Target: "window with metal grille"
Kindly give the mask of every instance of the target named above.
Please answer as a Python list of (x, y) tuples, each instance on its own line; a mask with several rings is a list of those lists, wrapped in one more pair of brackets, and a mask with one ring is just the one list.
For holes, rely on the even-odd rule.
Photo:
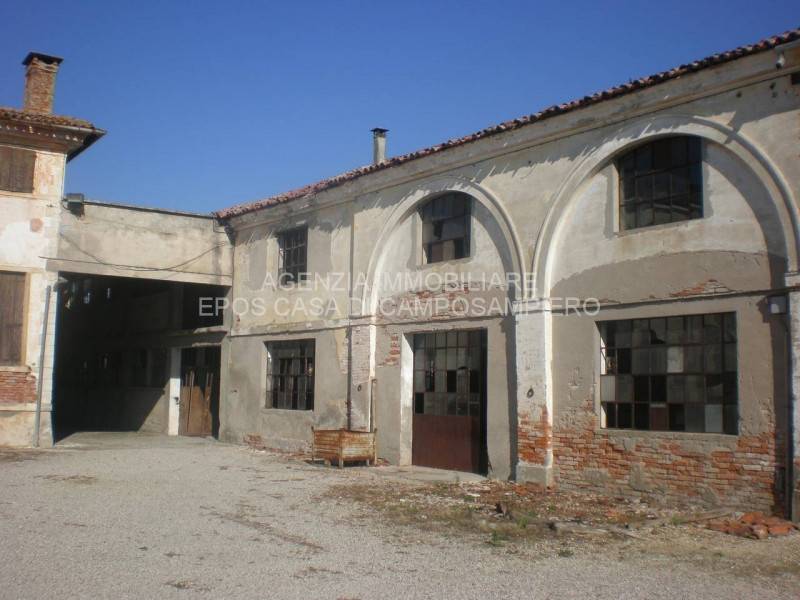
[(479, 329), (471, 331), (455, 331), (420, 334), (414, 335), (414, 411), (420, 414), (443, 415), (480, 416), (485, 372), (483, 365), (483, 358), (485, 350), (485, 333)]
[(0, 146), (0, 189), (13, 192), (31, 193), (33, 190), (36, 155), (35, 151), (4, 146)]
[(617, 162), (620, 186), (620, 228), (626, 230), (703, 217), (701, 138), (690, 136), (666, 138), (642, 145), (621, 156)]
[(267, 379), (267, 408), (298, 410), (314, 410), (314, 360), (315, 344), (314, 340), (294, 341), (267, 343), (268, 358)]
[(25, 287), (26, 277), (24, 273), (6, 272), (0, 272), (0, 365), (21, 365), (23, 357), (22, 349), (23, 341), (23, 330)]
[(737, 354), (736, 318), (734, 313), (725, 313), (600, 322), (599, 327), (602, 340), (602, 369), (600, 391), (604, 427), (621, 429), (660, 430), (736, 434), (738, 429)]
[(305, 280), (307, 271), (307, 235), (308, 231), (306, 227), (301, 227), (281, 232), (278, 236), (280, 259), (279, 279), (282, 285), (296, 283)]
[(425, 263), (433, 263), (463, 258), (469, 256), (470, 250), (470, 218), (472, 198), (466, 194), (458, 193), (449, 193), (433, 199), (420, 208), (419, 212), (422, 222), (422, 238), (424, 258)]

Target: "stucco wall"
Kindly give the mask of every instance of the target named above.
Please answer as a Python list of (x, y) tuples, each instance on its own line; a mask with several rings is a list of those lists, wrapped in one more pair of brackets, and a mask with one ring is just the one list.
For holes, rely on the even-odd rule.
[[(64, 155), (56, 152), (36, 151), (33, 190), (31, 194), (0, 191), (0, 269), (25, 273), (27, 304), (24, 316), (22, 362), (16, 366), (0, 366), (0, 445), (27, 445), (32, 442), (35, 404), (44, 313), (45, 286), (55, 281), (55, 274), (45, 271), (46, 258), (56, 253), (56, 233), (58, 229), (65, 163)], [(45, 347), (44, 366), (43, 407), (41, 437), (43, 445), (51, 442), (49, 410), (50, 383), (52, 378), (53, 338), (50, 334)], [(48, 330), (52, 334), (55, 323), (55, 301), (52, 300)]]
[(232, 248), (226, 232), (210, 217), (139, 208), (87, 202), (76, 212), (62, 211), (58, 240), (57, 255), (52, 255), (47, 268), (54, 270), (92, 274), (223, 285), (230, 285), (232, 270)]
[[(711, 501), (765, 507), (779, 503), (784, 464), (786, 396), (785, 316), (765, 314), (766, 297), (783, 291), (785, 273), (797, 269), (797, 213), (800, 86), (792, 85), (788, 72), (799, 68), (800, 49), (787, 52), (787, 69), (776, 73), (773, 54), (764, 53), (684, 77), (642, 91), (374, 173), (306, 198), (233, 219), (237, 236), (234, 292), (269, 299), (297, 297), (298, 290), (263, 290), (254, 284), (276, 269), (273, 233), (308, 222), (311, 272), (343, 269), (352, 280), (364, 282), (349, 313), (334, 313), (328, 321), (306, 317), (239, 319), (234, 329), (254, 340), (232, 338), (230, 419), (232, 430), (243, 433), (253, 420), (262, 370), (255, 368), (260, 343), (324, 327), (351, 327), (371, 352), (353, 355), (355, 380), (376, 379), (376, 415), (380, 453), (393, 462), (409, 462), (410, 387), (404, 373), (408, 368), (407, 333), (445, 327), (487, 327), (490, 341), (490, 454), (494, 475), (636, 493), (692, 494)], [(740, 326), (740, 434), (736, 436), (598, 431), (596, 388), (599, 348), (594, 316), (562, 316), (554, 304), (561, 296), (596, 297), (603, 305), (602, 315), (678, 314), (735, 310)], [(703, 139), (704, 218), (621, 233), (618, 226), (615, 157), (642, 141), (669, 135), (693, 135)], [(438, 294), (451, 298), (478, 294), (473, 289), (445, 288), (423, 292), (413, 287), (387, 290), (380, 277), (420, 271), (468, 274), (514, 273), (527, 284), (518, 294), (493, 288), (479, 293), (516, 301), (512, 317), (481, 319), (447, 310), (431, 319), (387, 317), (380, 309), (383, 301)], [(420, 240), (414, 213), (423, 201), (447, 191), (467, 192), (475, 199), (472, 259), (429, 267), (419, 265)], [(295, 435), (285, 423), (263, 420), (256, 424), (265, 440)], [(342, 403), (340, 384), (336, 378), (317, 395), (319, 402)], [(355, 414), (366, 414), (369, 399), (351, 383), (349, 392)], [(337, 353), (317, 351), (317, 365), (341, 364), (341, 345)]]

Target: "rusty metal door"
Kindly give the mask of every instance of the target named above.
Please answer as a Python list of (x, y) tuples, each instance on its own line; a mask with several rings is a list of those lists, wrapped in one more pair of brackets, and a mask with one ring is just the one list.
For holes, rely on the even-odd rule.
[(419, 334), (414, 335), (414, 409), (412, 431), (412, 463), (416, 465), (470, 472), (486, 473), (486, 333), (483, 329)]
[(181, 363), (182, 378), (179, 415), (179, 434), (189, 436), (208, 436), (217, 434), (218, 426), (219, 368), (220, 351), (217, 346), (208, 348), (186, 349), (182, 350)]

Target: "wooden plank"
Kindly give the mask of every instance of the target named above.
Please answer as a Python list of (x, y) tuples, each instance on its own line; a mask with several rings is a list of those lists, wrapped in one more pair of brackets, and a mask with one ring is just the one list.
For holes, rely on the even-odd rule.
[(30, 150), (3, 146), (0, 149), (0, 189), (20, 193), (33, 193), (33, 188), (36, 153)]
[(25, 273), (0, 272), (0, 364), (7, 365), (16, 365), (21, 363), (22, 357), (22, 342), (24, 307), (25, 283)]

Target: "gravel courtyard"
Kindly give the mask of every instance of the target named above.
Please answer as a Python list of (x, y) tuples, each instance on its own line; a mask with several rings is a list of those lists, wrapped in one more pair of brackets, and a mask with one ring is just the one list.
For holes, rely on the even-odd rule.
[[(82, 434), (68, 438), (53, 451), (0, 450), (0, 598), (350, 598), (610, 598), (796, 598), (800, 592), (800, 565), (791, 569), (800, 553), (800, 534), (764, 541), (736, 539), (714, 532), (699, 532), (705, 555), (662, 552), (635, 539), (611, 544), (572, 544), (568, 553), (546, 545), (532, 552), (513, 544), (493, 544), (478, 536), (461, 535), (397, 523), (374, 508), (331, 492), (345, 484), (402, 487), (406, 484), (375, 469), (331, 469), (280, 456), (207, 440), (136, 434)], [(758, 553), (770, 560), (783, 560), (781, 569), (759, 568)]]

